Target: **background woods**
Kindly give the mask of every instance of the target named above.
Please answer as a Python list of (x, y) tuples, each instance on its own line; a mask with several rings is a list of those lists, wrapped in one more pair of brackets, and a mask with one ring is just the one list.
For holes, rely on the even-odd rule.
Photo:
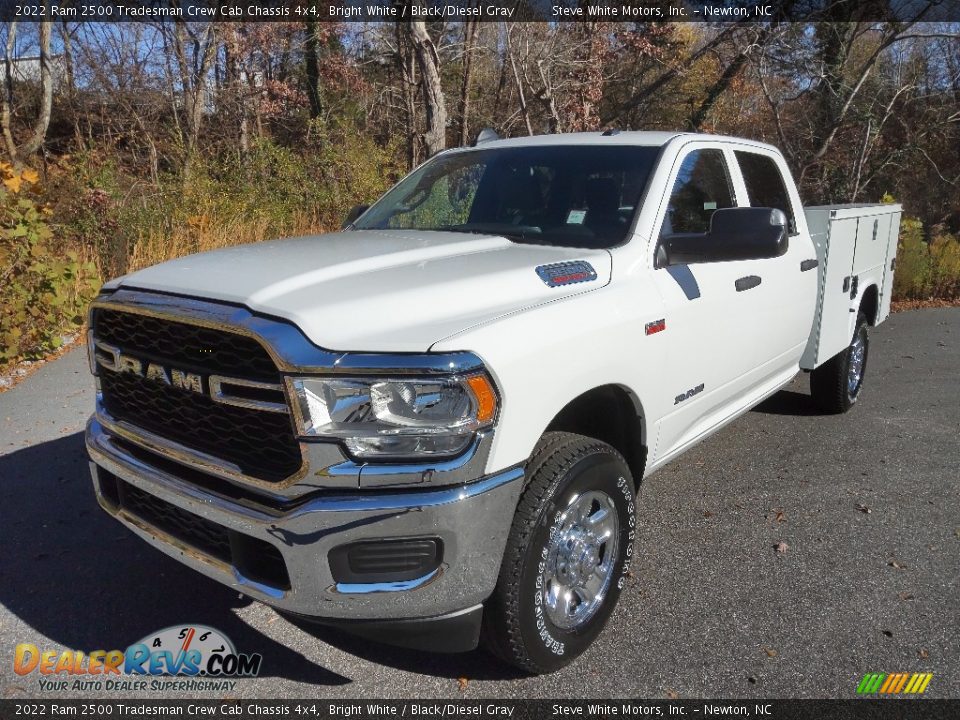
[(443, 148), (467, 144), (486, 126), (505, 136), (604, 129), (688, 129), (746, 136), (774, 143), (785, 151), (807, 203), (901, 201), (906, 209), (896, 290), (900, 298), (958, 297), (960, 288), (960, 40), (954, 24), (866, 22), (849, 3), (837, 3), (826, 22), (753, 24), (416, 22), (406, 24), (262, 23), (16, 24), (0, 26), (3, 61), (0, 120), (5, 158), (0, 170), (0, 363), (45, 353), (82, 317), (82, 307), (101, 280), (177, 255), (240, 242), (336, 229), (349, 206), (374, 198), (409, 169)]

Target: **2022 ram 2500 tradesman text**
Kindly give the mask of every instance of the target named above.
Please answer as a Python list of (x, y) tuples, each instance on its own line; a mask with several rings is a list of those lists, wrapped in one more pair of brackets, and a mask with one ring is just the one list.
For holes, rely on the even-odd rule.
[(481, 637), (502, 658), (531, 672), (551, 672), (576, 658), (600, 634), (620, 594), (633, 549), (636, 487), (645, 477), (789, 382), (801, 370), (810, 370), (813, 399), (827, 412), (846, 412), (862, 392), (869, 330), (888, 316), (900, 207), (892, 205), (803, 208), (787, 167), (776, 148), (746, 140), (693, 134), (609, 131), (481, 142), (434, 156), (368, 208), (354, 209), (343, 232), (224, 249), (171, 261), (108, 283), (91, 308), (89, 348), (99, 396), (86, 436), (97, 497), (104, 509), (157, 548), (211, 577), (285, 612), (344, 625), (372, 638), (440, 651), (473, 649)]

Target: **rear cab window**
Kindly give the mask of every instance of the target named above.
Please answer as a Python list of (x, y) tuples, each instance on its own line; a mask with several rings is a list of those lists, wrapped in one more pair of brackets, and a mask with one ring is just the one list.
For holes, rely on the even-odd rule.
[(784, 178), (774, 158), (763, 154), (736, 149), (735, 155), (746, 188), (750, 206), (775, 208), (783, 211), (788, 219), (790, 236), (798, 232), (795, 215)]

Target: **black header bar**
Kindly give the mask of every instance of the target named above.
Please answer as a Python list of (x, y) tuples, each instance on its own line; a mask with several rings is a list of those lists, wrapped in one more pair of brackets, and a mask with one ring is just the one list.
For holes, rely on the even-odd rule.
[(960, 700), (889, 699), (819, 700), (680, 700), (672, 701), (617, 699), (588, 701), (475, 699), (462, 697), (443, 700), (406, 701), (402, 700), (257, 699), (202, 700), (60, 700), (45, 698), (34, 700), (0, 700), (0, 719), (51, 717), (78, 717), (82, 715), (119, 720), (128, 718), (179, 717), (244, 720), (250, 718), (345, 718), (349, 720), (380, 720), (384, 718), (467, 720), (534, 720), (582, 718), (592, 720), (645, 720), (651, 718), (675, 718), (679, 720), (708, 717), (732, 717), (759, 720), (924, 720), (959, 716)]
[(40, 22), (45, 20), (98, 22), (223, 21), (289, 22), (293, 21), (406, 22), (413, 20), (442, 21), (584, 22), (591, 21), (626, 22), (832, 22), (841, 21), (960, 22), (960, 0), (0, 0), (0, 21)]

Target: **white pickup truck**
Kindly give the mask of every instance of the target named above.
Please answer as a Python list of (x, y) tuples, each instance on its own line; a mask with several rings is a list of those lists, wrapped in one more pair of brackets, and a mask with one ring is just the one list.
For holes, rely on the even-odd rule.
[(607, 131), (480, 142), (434, 156), (368, 208), (356, 208), (340, 233), (232, 247), (163, 263), (108, 283), (91, 307), (89, 349), (99, 395), (86, 435), (97, 498), (102, 508), (157, 548), (211, 577), (287, 613), (345, 626), (367, 637), (441, 652), (473, 649), (481, 639), (499, 656), (531, 673), (550, 672), (572, 661), (598, 637), (618, 600), (633, 550), (636, 490), (642, 479), (808, 370), (814, 401), (826, 412), (846, 412), (861, 394), (868, 354), (868, 332), (889, 314), (900, 209), (896, 204), (803, 208), (783, 156), (774, 147), (742, 139), (683, 133)]

